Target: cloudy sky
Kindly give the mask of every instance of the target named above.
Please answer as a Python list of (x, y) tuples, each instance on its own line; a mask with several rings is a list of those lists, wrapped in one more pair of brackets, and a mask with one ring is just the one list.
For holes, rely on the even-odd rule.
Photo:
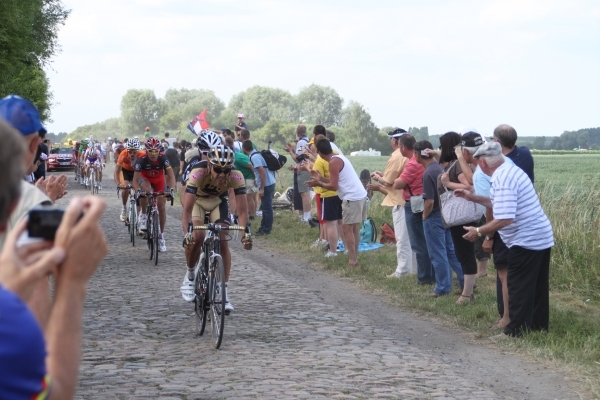
[(468, 124), (487, 134), (500, 123), (512, 124), (522, 136), (557, 135), (566, 130), (600, 126), (600, 2), (596, 0), (527, 0), (389, 1), (321, 0), (317, 1), (157, 0), (108, 0), (98, 1), (62, 0), (72, 12), (58, 38), (63, 48), (48, 71), (55, 102), (49, 132), (73, 131), (76, 127), (120, 116), (120, 99), (129, 88), (150, 88), (161, 98), (169, 88), (200, 88), (212, 90), (227, 104), (233, 95), (255, 85), (283, 88), (294, 94), (312, 83), (333, 87), (347, 102), (352, 99), (366, 106), (377, 126), (427, 126), (433, 135)]

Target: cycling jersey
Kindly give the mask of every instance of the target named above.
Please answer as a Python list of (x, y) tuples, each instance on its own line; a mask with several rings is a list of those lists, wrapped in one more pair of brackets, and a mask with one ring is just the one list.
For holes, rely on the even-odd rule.
[(182, 185), (186, 185), (189, 178), (189, 176), (191, 172), (194, 168), (202, 159), (200, 155), (198, 155), (189, 160), (189, 161), (186, 165), (182, 174), (181, 175)]
[(151, 179), (156, 179), (157, 177), (164, 176), (167, 170), (171, 168), (170, 164), (168, 160), (164, 154), (159, 154), (158, 159), (153, 162), (147, 157), (147, 155), (137, 159), (134, 168), (134, 172), (139, 172), (143, 177)]
[[(118, 156), (117, 165), (121, 165), (122, 169), (130, 171), (134, 171), (134, 165), (131, 164), (131, 161), (128, 155), (128, 151), (126, 150), (122, 150)], [(143, 151), (138, 151), (136, 160), (146, 156), (146, 153)]]
[(86, 157), (88, 161), (93, 162), (97, 160), (101, 155), (101, 152), (98, 150), (87, 150), (85, 153), (85, 157)]
[(207, 161), (199, 161), (192, 170), (187, 181), (186, 192), (194, 194), (199, 197), (216, 197), (227, 192), (229, 188), (233, 188), (235, 195), (246, 194), (245, 180), (242, 174), (239, 170), (233, 169), (226, 179), (224, 184), (219, 185), (215, 179), (212, 176), (209, 170)]

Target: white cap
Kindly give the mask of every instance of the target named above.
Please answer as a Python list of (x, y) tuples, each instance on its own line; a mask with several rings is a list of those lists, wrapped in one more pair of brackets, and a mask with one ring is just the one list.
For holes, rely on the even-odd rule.
[(471, 126), (461, 126), (457, 131), (460, 135), (464, 135), (466, 133), (470, 132), (479, 133), (476, 128), (475, 128)]
[(245, 114), (238, 114), (237, 118), (245, 118), (244, 115)]

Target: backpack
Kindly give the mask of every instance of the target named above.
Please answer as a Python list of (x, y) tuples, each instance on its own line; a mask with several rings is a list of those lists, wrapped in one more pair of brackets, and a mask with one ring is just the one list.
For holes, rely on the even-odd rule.
[[(273, 150), (261, 150), (260, 153), (264, 159), (268, 169), (272, 171), (278, 171), (287, 162), (287, 158), (284, 156), (279, 154)], [(254, 152), (251, 156), (255, 154)]]
[(382, 233), (380, 239), (380, 243), (383, 244), (390, 243), (394, 244), (396, 243), (396, 239), (395, 234), (393, 227), (386, 222), (385, 221), (382, 225), (381, 229)]
[(360, 243), (375, 243), (377, 239), (377, 229), (373, 220), (370, 217), (363, 221), (363, 224), (359, 232)]

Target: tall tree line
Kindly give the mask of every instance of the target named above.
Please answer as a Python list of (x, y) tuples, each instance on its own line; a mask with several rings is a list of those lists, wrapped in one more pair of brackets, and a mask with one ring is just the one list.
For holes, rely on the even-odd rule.
[(63, 26), (71, 10), (66, 10), (60, 0), (1, 0), (0, 5), (0, 98), (10, 94), (18, 94), (28, 98), (38, 107), (43, 120), (49, 120), (52, 97), (48, 80), (43, 68), (50, 64), (53, 57), (61, 50), (57, 38), (59, 27)]

